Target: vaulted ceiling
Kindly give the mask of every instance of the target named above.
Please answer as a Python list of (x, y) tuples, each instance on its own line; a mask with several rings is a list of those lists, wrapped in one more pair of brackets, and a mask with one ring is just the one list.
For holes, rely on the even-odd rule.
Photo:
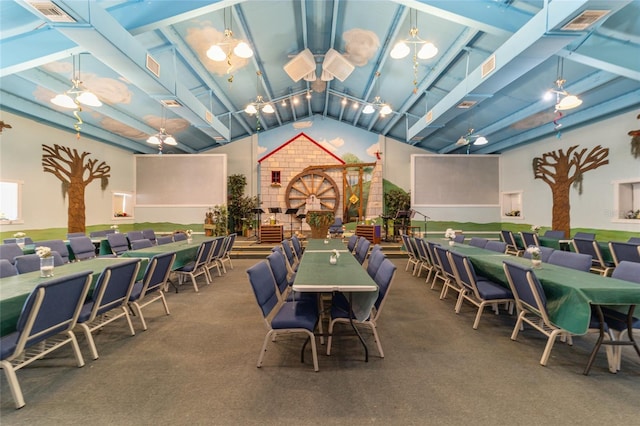
[[(77, 125), (81, 134), (139, 153), (156, 153), (158, 148), (145, 140), (163, 127), (178, 140), (178, 146), (166, 147), (164, 152), (197, 153), (273, 128), (316, 116), (345, 123), (438, 153), (497, 153), (640, 106), (640, 2), (627, 0), (447, 0), (272, 0), (222, 1), (20, 0), (0, 2), (0, 107), (74, 132)], [(104, 104), (100, 107), (82, 106), (81, 112), (52, 105), (51, 98), (70, 89), (74, 73)], [(439, 51), (432, 59), (392, 58), (390, 54), (397, 41), (410, 38), (410, 28), (417, 28), (420, 39), (433, 43)], [(562, 89), (584, 101), (575, 109), (556, 111), (556, 97), (546, 101), (541, 96), (563, 79)], [(218, 42), (226, 52), (243, 40), (253, 49), (253, 56), (244, 59), (232, 53), (222, 62), (210, 60), (206, 51)], [(243, 109), (260, 95), (276, 112), (249, 114)], [(472, 142), (482, 135), (490, 141), (487, 145), (461, 145), (460, 137)], [(379, 114), (382, 102), (392, 108), (390, 115)], [(369, 103), (376, 107), (371, 115), (363, 112)], [(233, 33), (225, 40), (225, 29)]]

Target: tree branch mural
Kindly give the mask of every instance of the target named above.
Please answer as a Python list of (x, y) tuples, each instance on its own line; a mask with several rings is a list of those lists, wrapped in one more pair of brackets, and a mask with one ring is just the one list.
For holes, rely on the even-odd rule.
[(609, 148), (604, 148), (599, 145), (595, 147), (587, 154), (587, 148), (578, 151), (578, 145), (569, 148), (566, 153), (561, 149), (557, 151), (549, 152), (533, 159), (533, 170), (535, 179), (540, 179), (545, 182), (551, 187), (553, 204), (552, 211), (552, 229), (565, 231), (565, 237), (570, 236), (570, 189), (571, 185), (582, 180), (582, 175), (588, 171), (609, 163), (608, 158)]
[(69, 194), (68, 215), (68, 232), (85, 232), (85, 189), (87, 185), (96, 179), (101, 179), (101, 189), (107, 189), (110, 167), (104, 162), (89, 158), (90, 153), (86, 152), (79, 154), (77, 150), (55, 144), (53, 147), (42, 144), (44, 153), (42, 159), (42, 164), (44, 172), (50, 173), (57, 177)]

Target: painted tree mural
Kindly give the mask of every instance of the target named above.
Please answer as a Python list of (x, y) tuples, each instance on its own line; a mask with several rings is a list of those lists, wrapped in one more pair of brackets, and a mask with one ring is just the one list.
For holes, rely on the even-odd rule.
[(68, 194), (69, 199), (68, 208), (68, 232), (85, 232), (85, 189), (87, 185), (96, 179), (101, 179), (101, 189), (107, 189), (110, 167), (104, 162), (89, 158), (90, 153), (86, 152), (79, 154), (77, 150), (55, 144), (53, 147), (42, 144), (44, 152), (42, 162), (44, 172), (52, 173), (62, 182), (63, 192)]
[(581, 193), (582, 175), (586, 172), (607, 164), (609, 149), (599, 146), (594, 147), (587, 155), (587, 148), (578, 151), (578, 145), (569, 148), (566, 153), (561, 149), (557, 151), (549, 152), (533, 159), (533, 166), (534, 178), (543, 180), (551, 187), (553, 204), (552, 211), (552, 229), (564, 231), (566, 237), (570, 236), (570, 189), (572, 184), (580, 186)]

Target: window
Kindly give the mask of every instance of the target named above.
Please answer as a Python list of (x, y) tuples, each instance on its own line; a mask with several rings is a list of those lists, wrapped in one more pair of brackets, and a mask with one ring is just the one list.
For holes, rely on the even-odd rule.
[(7, 181), (0, 181), (0, 221), (7, 222), (22, 222), (22, 187), (23, 183), (20, 181)]
[(134, 214), (134, 204), (133, 206), (134, 195), (133, 193), (125, 192), (113, 192), (112, 197), (112, 209), (114, 218), (133, 218)]
[(271, 182), (272, 186), (273, 184), (280, 185), (281, 183), (281, 172), (279, 171), (272, 171), (271, 174)]

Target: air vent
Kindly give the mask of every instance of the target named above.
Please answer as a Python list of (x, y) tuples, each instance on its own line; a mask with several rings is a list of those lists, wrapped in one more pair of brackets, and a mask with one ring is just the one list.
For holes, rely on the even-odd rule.
[(491, 55), (482, 65), (481, 70), (481, 74), (482, 78), (484, 78), (493, 71), (495, 70), (496, 66), (496, 60), (495, 55)]
[(61, 9), (57, 5), (52, 2), (48, 1), (28, 1), (28, 3), (42, 15), (47, 19), (54, 22), (76, 22), (76, 20)]
[(562, 30), (571, 31), (583, 31), (585, 30), (599, 20), (610, 12), (609, 10), (586, 10), (579, 15), (564, 26), (563, 25)]
[(163, 99), (165, 100), (160, 100), (161, 103), (168, 108), (176, 108), (184, 106), (181, 103), (174, 99)]
[(207, 110), (205, 112), (205, 119), (208, 123), (212, 123), (213, 121), (213, 116), (211, 112)]
[(148, 54), (146, 56), (146, 68), (153, 73), (156, 77), (160, 78), (160, 64)]
[(475, 105), (477, 102), (478, 101), (473, 101), (465, 100), (467, 101), (462, 101), (461, 103), (457, 105), (457, 108), (464, 109), (468, 109)]
[(425, 117), (425, 119), (426, 123), (430, 123), (433, 119), (433, 113), (431, 109), (430, 111), (428, 111)]

